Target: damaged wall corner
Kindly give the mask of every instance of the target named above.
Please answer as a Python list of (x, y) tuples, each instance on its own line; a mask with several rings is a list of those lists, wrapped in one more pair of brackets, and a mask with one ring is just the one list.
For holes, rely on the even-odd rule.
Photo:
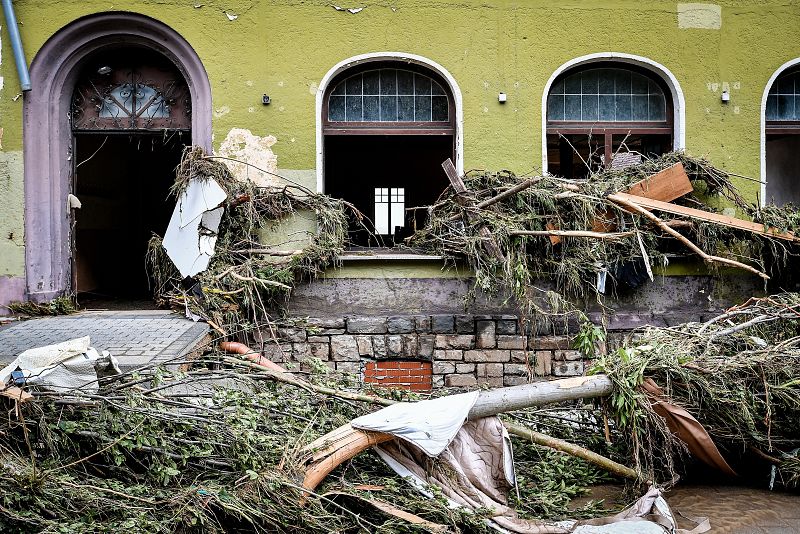
[(276, 137), (269, 135), (261, 137), (254, 134), (249, 130), (244, 128), (232, 128), (219, 147), (218, 155), (238, 161), (222, 160), (230, 170), (234, 177), (242, 181), (249, 180), (260, 187), (279, 186), (284, 185), (276, 175), (277, 171), (277, 156), (273, 152), (271, 148), (277, 141)]

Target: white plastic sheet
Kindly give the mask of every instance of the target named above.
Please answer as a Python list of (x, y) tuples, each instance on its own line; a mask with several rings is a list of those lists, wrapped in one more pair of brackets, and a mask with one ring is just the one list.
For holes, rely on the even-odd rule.
[(20, 369), (27, 385), (34, 385), (55, 391), (65, 392), (77, 389), (94, 394), (98, 389), (96, 365), (101, 358), (108, 358), (114, 370), (119, 374), (119, 368), (114, 358), (107, 351), (99, 352), (90, 346), (90, 338), (86, 336), (69, 340), (61, 343), (26, 350), (18, 355), (16, 359), (0, 371), (0, 385), (8, 382), (13, 371)]

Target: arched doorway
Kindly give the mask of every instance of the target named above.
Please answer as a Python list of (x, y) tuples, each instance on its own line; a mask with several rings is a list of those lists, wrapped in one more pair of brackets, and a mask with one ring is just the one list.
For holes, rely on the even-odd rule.
[(774, 203), (779, 206), (790, 202), (800, 206), (800, 181), (798, 181), (798, 153), (800, 153), (800, 66), (795, 65), (780, 70), (774, 75), (766, 91), (762, 122), (763, 128), (762, 140), (764, 153), (762, 176), (766, 181), (762, 194), (762, 203)]
[(449, 183), (440, 165), (447, 157), (458, 161), (457, 148), (458, 109), (451, 82), (435, 70), (420, 62), (399, 61), (388, 58), (374, 59), (343, 68), (329, 79), (322, 93), (321, 116), (322, 167), (324, 171), (324, 192), (349, 201), (368, 218), (367, 230), (355, 225), (351, 230), (350, 241), (354, 246), (389, 247), (398, 244), (424, 222), (425, 212), (406, 209), (432, 204)]
[(147, 245), (153, 233), (162, 235), (175, 205), (168, 195), (183, 150), (191, 141), (191, 100), (186, 81), (173, 62), (157, 52), (143, 47), (113, 47), (99, 51), (85, 59), (74, 89), (70, 114), (73, 142), (73, 161), (72, 190), (82, 207), (73, 211), (73, 289), (82, 301), (97, 299), (146, 299), (150, 297), (150, 283), (145, 268)]
[[(211, 95), (208, 77), (199, 58), (187, 41), (171, 28), (152, 18), (130, 13), (104, 13), (80, 19), (61, 29), (44, 44), (31, 64), (32, 90), (24, 96), (25, 239), (27, 297), (37, 302), (76, 291), (78, 274), (73, 260), (78, 260), (75, 249), (78, 225), (74, 225), (68, 195), (82, 192), (81, 185), (109, 185), (112, 174), (125, 173), (149, 178), (148, 163), (164, 169), (174, 156), (161, 155), (161, 149), (177, 142), (195, 144), (211, 150)], [(84, 106), (84, 114), (76, 122), (76, 88), (91, 81), (93, 77), (114, 76), (143, 69), (148, 64), (171, 71), (175, 80), (182, 79), (188, 98), (182, 109), (192, 111), (181, 128), (163, 120), (166, 109), (181, 107), (162, 91), (151, 101), (153, 87), (143, 82), (147, 76), (129, 82), (143, 91), (142, 98), (128, 96), (130, 102), (108, 103), (98, 98), (93, 111), (91, 105)], [(111, 167), (113, 158), (104, 156), (109, 148), (135, 154), (131, 168)], [(111, 250), (103, 249), (107, 270), (113, 272), (120, 267)], [(106, 83), (116, 100), (120, 100), (124, 83)], [(127, 111), (138, 114), (138, 120), (123, 125)], [(150, 157), (140, 157), (145, 146), (152, 148)], [(137, 263), (144, 272), (143, 256)], [(113, 214), (116, 224), (123, 218)], [(162, 194), (151, 189), (154, 197)]]

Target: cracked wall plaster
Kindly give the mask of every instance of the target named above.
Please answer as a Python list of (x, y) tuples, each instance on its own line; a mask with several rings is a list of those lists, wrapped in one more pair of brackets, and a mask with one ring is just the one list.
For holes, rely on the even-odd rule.
[(249, 129), (235, 128), (229, 131), (218, 152), (222, 156), (234, 159), (239, 161), (223, 160), (235, 177), (240, 180), (249, 180), (262, 187), (282, 185), (281, 180), (272, 174), (277, 172), (277, 157), (270, 148), (278, 141), (275, 137), (270, 135), (262, 137), (253, 134)]

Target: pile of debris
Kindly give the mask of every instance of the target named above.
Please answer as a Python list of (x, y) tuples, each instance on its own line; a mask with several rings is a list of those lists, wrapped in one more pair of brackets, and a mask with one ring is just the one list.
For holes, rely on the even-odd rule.
[[(737, 177), (712, 166), (708, 161), (675, 152), (628, 168), (606, 170), (589, 176), (587, 180), (566, 180), (552, 176), (521, 178), (509, 172), (471, 172), (460, 178), (449, 160), (442, 164), (452, 184), (435, 204), (428, 207), (429, 223), (410, 238), (410, 244), (436, 252), (453, 262), (466, 261), (476, 274), (475, 289), (488, 293), (506, 293), (515, 298), (524, 317), (574, 309), (568, 302), (590, 297), (598, 299), (621, 288), (639, 286), (681, 252), (704, 260), (712, 271), (720, 267), (741, 269), (767, 280), (786, 266), (800, 227), (800, 213), (794, 206), (760, 208), (745, 202), (732, 181)], [(720, 213), (720, 196), (751, 221)], [(540, 287), (553, 281), (554, 287)]]
[[(110, 355), (96, 352), (87, 338), (24, 353), (0, 373), (0, 398), (10, 415), (0, 423), (0, 530), (26, 532), (279, 532), (299, 530), (313, 532), (489, 532), (498, 529), (517, 533), (612, 532), (675, 532), (675, 519), (660, 494), (699, 460), (727, 475), (790, 488), (800, 483), (800, 380), (800, 294), (788, 293), (748, 301), (707, 322), (634, 331), (618, 351), (601, 352), (602, 329), (584, 322), (574, 340), (575, 348), (595, 361), (589, 376), (466, 393), (439, 391), (430, 399), (404, 391), (371, 389), (351, 376), (334, 374), (318, 359), (305, 362), (312, 372), (291, 373), (233, 340), (271, 323), (295, 284), (314, 276), (344, 250), (349, 218), (363, 218), (351, 205), (293, 184), (265, 189), (236, 179), (218, 159), (193, 148), (183, 156), (174, 191), (179, 203), (166, 235), (151, 242), (149, 261), (159, 296), (191, 317), (208, 321), (226, 340), (193, 360), (177, 359), (122, 373)], [(635, 286), (664, 265), (678, 244), (713, 266), (735, 267), (768, 279), (773, 269), (787, 263), (800, 221), (793, 207), (760, 209), (743, 202), (729, 174), (682, 154), (671, 154), (638, 166), (606, 171), (579, 182), (549, 176), (521, 179), (509, 173), (471, 173), (462, 180), (448, 160), (444, 166), (452, 185), (429, 210), (429, 222), (409, 242), (475, 269), (475, 289), (491, 293), (509, 289), (525, 318), (580, 312), (575, 300), (600, 296), (625, 280)], [(261, 230), (300, 210), (314, 211), (318, 223), (302, 250), (261, 245)], [(622, 511), (593, 503), (574, 511), (569, 500), (594, 483), (624, 480), (640, 498)], [(720, 194), (754, 222), (722, 214), (712, 207)], [(541, 289), (538, 281), (551, 279), (555, 286)]]
[[(49, 347), (63, 356), (36, 360), (37, 371), (17, 371), (2, 391), (11, 410), (0, 426), (3, 438), (0, 495), (0, 530), (94, 532), (134, 529), (151, 532), (324, 531), (453, 531), (488, 532), (498, 526), (512, 532), (614, 532), (621, 520), (637, 532), (662, 532), (675, 522), (656, 487), (668, 487), (697, 459), (731, 475), (735, 473), (765, 483), (794, 488), (800, 479), (798, 458), (800, 401), (800, 295), (786, 294), (750, 301), (704, 323), (640, 330), (619, 352), (596, 356), (595, 375), (421, 400), (412, 393), (367, 390), (350, 377), (332, 374), (320, 361), (308, 377), (290, 373), (238, 343), (224, 343), (198, 360), (169, 362), (166, 367), (101, 373), (87, 383), (63, 385), (63, 373), (47, 374), (48, 367), (85, 362), (88, 339), (79, 346)], [(575, 519), (605, 512), (597, 502), (578, 510), (568, 509), (569, 498), (582, 493), (589, 484), (627, 478), (632, 488), (654, 487), (632, 506), (608, 517), (580, 522)], [(374, 445), (381, 460), (361, 452)]]

